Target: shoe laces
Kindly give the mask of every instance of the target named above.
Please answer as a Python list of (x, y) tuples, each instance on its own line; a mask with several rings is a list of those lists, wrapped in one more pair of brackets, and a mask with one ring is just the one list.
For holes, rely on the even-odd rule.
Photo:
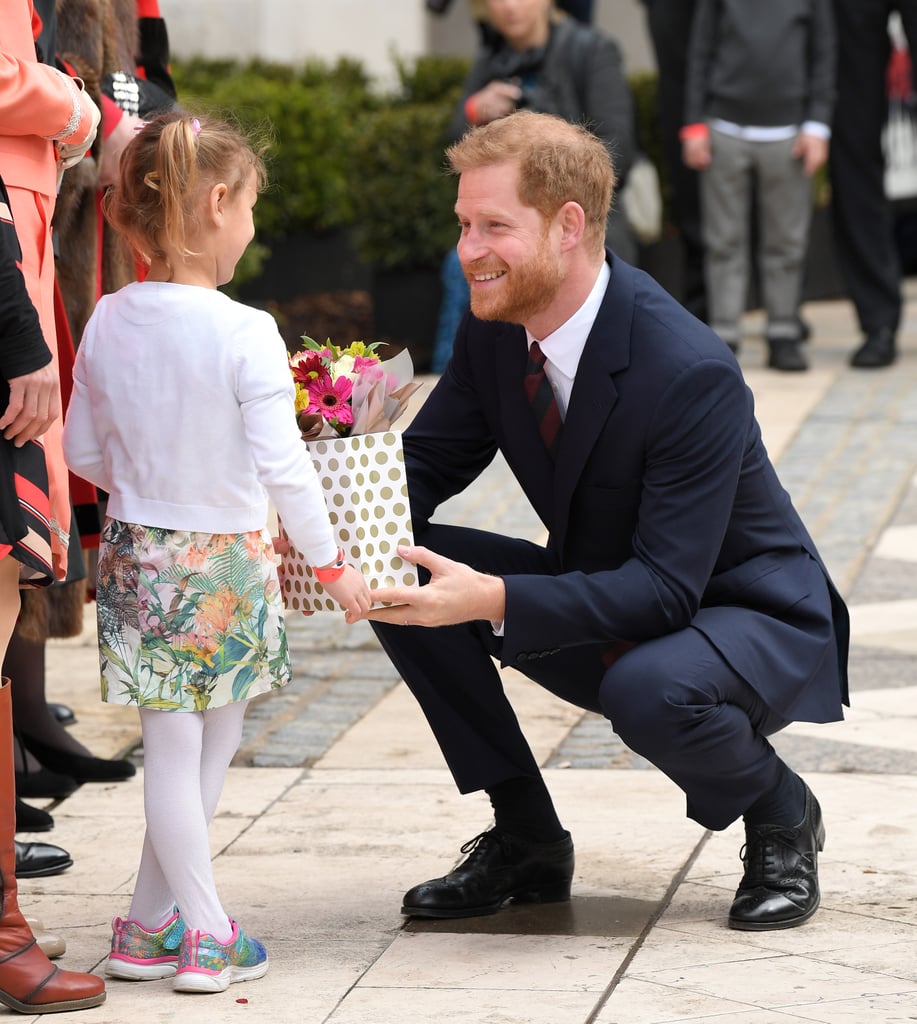
[(484, 855), (491, 844), (496, 844), (504, 854), (508, 853), (512, 844), (510, 838), (505, 834), (496, 829), (489, 829), (480, 833), (462, 845), (460, 849), (462, 854), (468, 855), (468, 862), (470, 863)]
[(748, 826), (748, 831), (754, 833), (755, 841), (745, 843), (740, 850), (740, 857), (745, 867), (745, 882), (773, 882), (782, 878), (786, 864), (783, 854), (788, 850), (797, 858), (805, 857), (794, 844), (800, 833), (800, 829), (793, 827), (764, 825), (766, 826)]

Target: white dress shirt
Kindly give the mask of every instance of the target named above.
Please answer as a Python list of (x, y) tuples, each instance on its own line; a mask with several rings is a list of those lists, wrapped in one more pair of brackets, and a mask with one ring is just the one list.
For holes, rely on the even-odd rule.
[[(595, 282), (586, 300), (573, 315), (558, 328), (542, 340), (536, 338), (526, 329), (528, 345), (537, 340), (546, 358), (545, 373), (552, 386), (562, 419), (565, 419), (579, 361), (605, 295), (610, 276), (610, 269), (607, 261), (603, 261)], [(503, 636), (504, 622), (492, 623), (494, 635)]]
[(546, 358), (545, 373), (552, 386), (562, 419), (565, 419), (579, 361), (603, 300), (610, 276), (610, 269), (607, 262), (603, 261), (595, 282), (586, 300), (573, 315), (558, 328), (543, 339), (537, 339), (526, 329), (529, 348), (536, 339)]

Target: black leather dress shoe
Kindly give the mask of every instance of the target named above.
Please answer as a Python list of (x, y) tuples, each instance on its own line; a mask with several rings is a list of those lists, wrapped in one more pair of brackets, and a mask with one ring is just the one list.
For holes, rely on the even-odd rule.
[(468, 857), (444, 877), (431, 880), (414, 887), (405, 894), (401, 913), (405, 915), (434, 918), (458, 918), (494, 914), (509, 901), (536, 903), (559, 902), (569, 900), (574, 864), (573, 844), (569, 832), (558, 842), (540, 843), (527, 841), (493, 829), (482, 833), (463, 845), (461, 850)]
[(779, 338), (769, 341), (769, 348), (768, 367), (786, 372), (793, 372), (804, 371), (808, 369), (808, 362), (800, 347), (800, 341), (796, 339)]
[(25, 803), (17, 797), (15, 804), (15, 832), (41, 832), (50, 831), (54, 825), (53, 817), (48, 812)]
[(122, 781), (132, 777), (136, 774), (135, 766), (125, 759), (106, 759), (82, 755), (59, 749), (23, 732), (19, 734), (24, 747), (45, 767), (57, 773), (69, 776), (78, 784), (97, 782), (109, 782)]
[(72, 859), (66, 851), (54, 845), (41, 843), (24, 843), (17, 840), (15, 844), (15, 874), (17, 878), (26, 878), (43, 877), (58, 874), (70, 867), (73, 863)]
[(61, 799), (73, 794), (79, 787), (79, 783), (71, 776), (62, 774), (40, 766), (37, 770), (15, 771), (15, 789), (18, 796), (25, 798), (52, 798)]
[(824, 848), (825, 833), (820, 807), (810, 790), (806, 787), (805, 815), (798, 826), (766, 825), (746, 826), (746, 843), (742, 853), (745, 871), (729, 914), (729, 927), (742, 930), (775, 930), (798, 926), (810, 918), (819, 907), (820, 897), (817, 869), (817, 854)]
[(879, 368), (891, 365), (897, 358), (897, 350), (894, 330), (888, 326), (868, 332), (862, 345), (851, 357), (850, 365), (857, 368)]

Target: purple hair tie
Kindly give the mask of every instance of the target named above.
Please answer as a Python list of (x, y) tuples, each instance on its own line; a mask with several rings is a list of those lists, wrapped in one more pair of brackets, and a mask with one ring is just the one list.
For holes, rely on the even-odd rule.
[(193, 132), (197, 137), (200, 133), (201, 129), (201, 125), (199, 119), (195, 116), (191, 121), (191, 127)]

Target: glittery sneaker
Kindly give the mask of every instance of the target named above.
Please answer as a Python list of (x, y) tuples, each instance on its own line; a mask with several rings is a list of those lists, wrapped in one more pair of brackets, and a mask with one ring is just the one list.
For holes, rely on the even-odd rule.
[(177, 910), (159, 930), (147, 931), (137, 921), (118, 918), (113, 919), (111, 950), (105, 969), (108, 976), (128, 980), (154, 980), (174, 976), (178, 965), (179, 953), (185, 926)]
[(224, 944), (215, 939), (213, 935), (196, 930), (187, 930), (182, 937), (178, 968), (173, 983), (173, 988), (178, 991), (204, 993), (224, 992), (232, 983), (254, 980), (265, 975), (268, 969), (268, 958), (264, 946), (258, 941), (246, 935), (235, 921), (231, 921), (233, 928), (229, 941)]

